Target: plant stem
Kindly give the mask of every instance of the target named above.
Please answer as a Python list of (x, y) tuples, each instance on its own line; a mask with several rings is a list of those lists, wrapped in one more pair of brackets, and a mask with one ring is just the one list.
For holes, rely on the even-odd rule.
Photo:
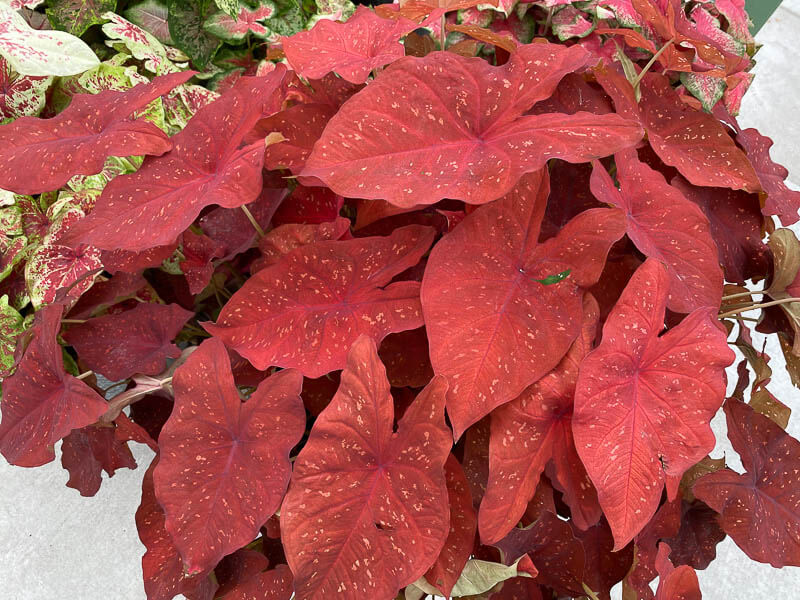
[(86, 320), (80, 319), (61, 319), (61, 323), (64, 324), (82, 324), (87, 322)]
[(554, 7), (549, 8), (546, 20), (540, 34), (546, 36), (550, 29), (552, 23), (552, 19), (554, 11)]
[(765, 294), (768, 292), (761, 290), (755, 290), (753, 291), (743, 292), (730, 295), (722, 297), (722, 301), (726, 301), (738, 298), (750, 296), (756, 294)]
[(760, 304), (756, 304), (732, 310), (719, 315), (720, 319), (736, 315), (743, 312), (771, 307), (774, 306), (796, 302), (800, 303), (800, 298), (796, 298), (792, 297)]
[(93, 375), (93, 371), (89, 370), (77, 376), (76, 375), (76, 379), (82, 380), (92, 375)]
[(261, 227), (247, 207), (248, 206), (243, 205), (240, 207), (250, 222), (260, 239), (261, 238), (265, 237), (265, 232)]
[(650, 60), (645, 66), (633, 82), (632, 82), (634, 89), (638, 89), (640, 83), (643, 78), (650, 69), (667, 48), (671, 46), (674, 42), (674, 38), (667, 41), (653, 56)]
[(440, 26), (440, 50), (444, 51), (446, 44), (446, 13), (443, 13), (441, 17)]
[[(157, 391), (152, 388), (132, 388), (114, 397), (109, 403), (107, 411), (97, 420), (102, 423), (109, 423), (115, 420), (120, 414), (124, 408), (134, 403), (150, 393)], [(159, 381), (162, 388), (173, 380), (171, 376)]]

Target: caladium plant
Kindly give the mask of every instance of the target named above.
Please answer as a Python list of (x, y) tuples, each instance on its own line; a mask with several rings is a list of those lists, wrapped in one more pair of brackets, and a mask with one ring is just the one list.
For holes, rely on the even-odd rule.
[[(735, 121), (756, 52), (742, 0), (543, 0), (539, 1), (411, 0), (356, 10), (347, 0), (50, 1), (4, 4), (9, 24), (0, 25), (0, 373), (0, 453), (12, 464), (30, 468), (54, 460), (58, 442), (70, 487), (89, 497), (118, 469), (137, 467), (129, 444), (146, 444), (155, 454), (144, 478), (136, 523), (143, 546), (144, 593), (149, 600), (198, 600), (467, 597), (488, 599), (605, 598), (621, 582), (625, 600), (700, 598), (697, 570), (707, 568), (727, 534), (753, 561), (800, 568), (800, 443), (785, 432), (791, 410), (772, 394), (770, 360), (751, 334), (776, 335), (794, 383), (800, 387), (800, 242), (788, 226), (800, 220), (800, 194), (786, 187), (787, 170), (770, 159), (771, 140)], [(744, 474), (715, 457), (711, 419), (722, 412)], [(51, 49), (61, 39), (81, 51), (72, 57)], [(42, 30), (20, 44), (20, 31)]]

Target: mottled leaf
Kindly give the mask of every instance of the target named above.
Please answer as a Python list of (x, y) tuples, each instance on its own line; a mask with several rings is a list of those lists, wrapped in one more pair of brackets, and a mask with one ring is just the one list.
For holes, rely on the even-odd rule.
[(116, 0), (50, 0), (48, 4), (47, 15), (53, 27), (80, 37), (90, 26), (103, 22), (103, 13), (116, 10)]
[(194, 314), (175, 304), (138, 303), (133, 309), (117, 314), (110, 314), (92, 319), (80, 324), (70, 326), (63, 338), (77, 350), (78, 354), (88, 367), (113, 381), (124, 380), (136, 373), (154, 375), (164, 370), (166, 359), (180, 356), (180, 350), (171, 343), (186, 322)]
[(295, 577), (295, 593), (298, 600), (328, 597), (331, 593), (346, 599), (361, 599), (368, 595), (380, 598), (393, 598), (399, 590), (423, 575), (447, 539), (449, 513), (444, 466), (453, 441), (444, 420), (445, 379), (436, 377), (418, 396), (393, 431), (394, 411), (388, 382), (374, 342), (364, 335), (352, 345), (337, 395), (317, 419), (308, 440), (295, 463), (292, 482), (281, 509), (281, 529), (286, 556)]
[[(317, 177), (342, 196), (386, 200), (401, 207), (433, 203), (444, 198), (459, 199), (475, 204), (487, 203), (508, 193), (523, 174), (539, 170), (550, 157), (581, 163), (633, 145), (642, 137), (640, 126), (617, 115), (595, 115), (591, 113), (523, 115), (534, 103), (550, 96), (563, 75), (581, 68), (590, 56), (581, 48), (536, 43), (520, 47), (503, 67), (495, 67), (480, 59), (464, 58), (449, 52), (434, 52), (423, 58), (405, 57), (388, 66), (373, 82), (347, 102), (331, 120), (309, 157), (302, 175)], [(482, 96), (482, 105), (465, 100)]]
[(247, 400), (242, 403), (234, 383), (227, 352), (220, 341), (212, 339), (204, 342), (175, 373), (172, 384), (175, 391), (175, 406), (159, 437), (161, 460), (154, 473), (155, 493), (165, 513), (165, 525), (182, 557), (188, 574), (196, 574), (209, 570), (224, 556), (252, 540), (263, 523), (278, 509), (290, 477), (289, 451), (300, 439), (305, 428), (305, 416), (300, 395), (302, 379), (297, 371), (284, 370), (265, 379)]
[(207, 19), (203, 27), (206, 31), (224, 40), (238, 41), (245, 39), (249, 33), (259, 38), (265, 38), (269, 35), (270, 31), (262, 22), (273, 17), (276, 12), (275, 4), (269, 0), (258, 0), (255, 9), (243, 4), (240, 10), (237, 3), (238, 13), (232, 15), (225, 12), (217, 12)]
[(576, 388), (573, 431), (578, 452), (597, 490), (600, 504), (614, 534), (615, 549), (621, 549), (639, 532), (655, 513), (666, 481), (670, 498), (677, 492), (677, 482), (684, 472), (714, 449), (715, 439), (708, 423), (723, 402), (725, 391), (725, 367), (733, 362), (733, 353), (727, 346), (725, 332), (716, 318), (716, 309), (700, 308), (662, 335), (670, 276), (664, 266), (655, 259), (648, 259), (635, 273), (604, 325), (601, 344), (583, 360)]
[(201, 68), (205, 67), (217, 50), (221, 43), (219, 39), (204, 30), (203, 25), (214, 9), (214, 3), (210, 0), (167, 0), (169, 33), (175, 45), (192, 59), (193, 63)]
[(107, 402), (82, 381), (64, 372), (62, 353), (57, 341), (63, 307), (55, 304), (38, 311), (33, 328), (33, 339), (28, 346), (14, 374), (3, 381), (2, 423), (0, 421), (0, 451), (10, 464), (29, 467), (42, 465), (54, 459), (53, 445), (74, 429), (81, 428), (94, 422), (107, 410)]
[(125, 92), (106, 91), (95, 95), (76, 95), (69, 107), (51, 119), (24, 117), (0, 127), (0, 187), (24, 194), (34, 194), (59, 189), (75, 174), (90, 175), (101, 172), (107, 157), (140, 154), (162, 154), (172, 147), (172, 143), (161, 130), (144, 120), (130, 120), (129, 116), (153, 100), (191, 77), (193, 72), (183, 72), (156, 78), (149, 84), (141, 84)]
[[(419, 328), (423, 323), (419, 297), (419, 283), (414, 281), (390, 282), (395, 276), (418, 263), (433, 241), (434, 231), (428, 227), (410, 226), (395, 230), (388, 238), (373, 237), (341, 241), (324, 241), (302, 246), (284, 256), (278, 263), (255, 274), (227, 303), (220, 314), (216, 324), (206, 323), (204, 327), (261, 370), (274, 366), (298, 368), (306, 377), (315, 378), (343, 367), (351, 344), (363, 333), (381, 341), (389, 333)], [(318, 265), (327, 265), (323, 272)]]
[(24, 329), (24, 321), (22, 316), (14, 307), (9, 305), (9, 299), (7, 294), (0, 296), (0, 382), (13, 371), (15, 360), (14, 358), (17, 339)]
[[(596, 209), (584, 212), (573, 220), (554, 238), (542, 244), (536, 242), (550, 187), (545, 172), (526, 175), (506, 197), (473, 212), (433, 248), (424, 276), (421, 295), (434, 373), (448, 377), (449, 385), (447, 408), (457, 438), (470, 426), (496, 407), (513, 399), (558, 364), (580, 331), (582, 308), (582, 290), (596, 282), (602, 270), (608, 250), (623, 234), (624, 222), (622, 213), (615, 209)], [(570, 277), (552, 285), (545, 285), (537, 281), (571, 268)]]
[(46, 99), (45, 94), (52, 81), (52, 77), (38, 77), (22, 76), (15, 73), (7, 61), (0, 57), (0, 122), (27, 116), (37, 116), (43, 109)]
[(742, 475), (727, 468), (705, 475), (696, 482), (693, 488), (694, 495), (720, 514), (719, 521), (722, 528), (752, 560), (768, 563), (777, 568), (788, 565), (800, 567), (800, 481), (794, 472), (800, 459), (800, 443), (782, 430), (778, 425), (740, 401), (729, 399), (725, 406), (729, 438), (734, 448), (740, 456), (746, 473)]
[(173, 44), (169, 31), (168, 18), (168, 9), (166, 5), (159, 0), (146, 0), (127, 8), (123, 14), (126, 19), (155, 36), (161, 43), (171, 45)]

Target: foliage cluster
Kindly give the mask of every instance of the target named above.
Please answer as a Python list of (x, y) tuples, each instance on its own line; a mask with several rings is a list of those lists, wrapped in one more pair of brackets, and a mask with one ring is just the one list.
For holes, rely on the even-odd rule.
[[(786, 170), (769, 159), (771, 140), (735, 121), (756, 51), (742, 0), (539, 0), (535, 1), (411, 0), (370, 8), (326, 0), (300, 4), (292, 0), (144, 0), (16, 0), (0, 3), (0, 377), (2, 381), (0, 451), (11, 464), (32, 468), (54, 460), (58, 441), (69, 486), (90, 497), (117, 469), (137, 467), (129, 443), (146, 444), (157, 454), (145, 475), (137, 520), (148, 600), (354, 598), (417, 600), (426, 595), (510, 599), (603, 598), (621, 581), (625, 600), (701, 598), (696, 573), (715, 558), (717, 544), (728, 535), (750, 558), (779, 567), (800, 565), (800, 443), (785, 432), (791, 410), (770, 392), (770, 357), (754, 345), (752, 331), (778, 337), (794, 384), (800, 384), (800, 242), (787, 226), (799, 221), (800, 194), (786, 189)], [(709, 422), (722, 409), (744, 474), (709, 456), (716, 443)], [(727, 386), (726, 369), (738, 359), (738, 380)]]

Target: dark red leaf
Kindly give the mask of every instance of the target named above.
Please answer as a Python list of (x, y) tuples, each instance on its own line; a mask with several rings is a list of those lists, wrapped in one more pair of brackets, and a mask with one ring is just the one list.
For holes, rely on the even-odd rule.
[(217, 586), (207, 575), (185, 576), (183, 563), (180, 555), (165, 527), (164, 513), (156, 498), (153, 482), (153, 473), (158, 463), (158, 457), (156, 457), (145, 474), (143, 482), (141, 503), (136, 512), (136, 523), (139, 537), (146, 550), (142, 558), (142, 565), (145, 592), (148, 600), (172, 600), (179, 592), (188, 595), (195, 600), (213, 600)]
[(667, 544), (661, 543), (658, 548), (658, 553), (655, 564), (659, 574), (659, 585), (655, 595), (656, 600), (701, 600), (702, 597), (696, 573), (691, 567), (687, 566), (674, 567), (668, 558), (671, 551)]
[(677, 565), (686, 565), (699, 570), (705, 569), (716, 557), (716, 546), (727, 536), (717, 521), (717, 513), (705, 504), (699, 501), (690, 502), (682, 501), (680, 528), (676, 536), (664, 539), (672, 549), (670, 556), (673, 563)]
[(198, 235), (188, 229), (182, 236), (182, 253), (184, 258), (179, 263), (180, 267), (186, 278), (191, 294), (199, 294), (209, 283), (214, 271), (213, 259), (223, 257), (225, 248), (207, 235)]
[(591, 195), (589, 184), (592, 171), (591, 165), (586, 163), (574, 164), (558, 160), (552, 160), (549, 169), (550, 173), (551, 191), (539, 236), (539, 241), (544, 241), (553, 237), (574, 217), (588, 209), (604, 207)]
[(427, 334), (424, 327), (412, 330), (388, 335), (382, 342), (379, 349), (379, 355), (387, 371), (387, 375), (391, 385), (401, 387), (407, 386), (416, 388), (425, 386), (434, 376), (433, 370), (430, 363)]
[(451, 453), (445, 464), (445, 472), (450, 511), (450, 530), (444, 545), (436, 561), (425, 575), (426, 580), (439, 590), (444, 597), (449, 597), (451, 592), (474, 548), (477, 525), (477, 518), (468, 484), (461, 465)]
[(55, 459), (53, 445), (72, 431), (94, 423), (106, 410), (108, 405), (97, 393), (82, 381), (64, 372), (62, 350), (57, 341), (63, 307), (59, 305), (50, 305), (38, 311), (34, 322), (33, 337), (14, 373), (3, 381), (2, 421), (0, 425), (0, 451), (10, 464), (28, 467), (40, 466)]
[(139, 274), (119, 273), (108, 279), (100, 281), (96, 281), (88, 291), (84, 293), (68, 314), (71, 319), (80, 319), (88, 317), (100, 310), (128, 298), (132, 297), (148, 285), (145, 279)]
[(157, 267), (172, 255), (177, 247), (177, 241), (169, 244), (158, 246), (141, 251), (118, 250), (104, 251), (101, 252), (101, 261), (106, 270), (113, 275), (119, 272), (128, 273), (139, 273), (146, 268)]
[(264, 571), (242, 583), (238, 585), (230, 592), (224, 596), (223, 600), (289, 600), (294, 592), (292, 574), (288, 566), (281, 564), (270, 570)]
[[(494, 67), (481, 59), (460, 57), (450, 52), (434, 52), (423, 58), (407, 57), (397, 61), (343, 106), (331, 120), (309, 158), (301, 175), (318, 177), (341, 196), (384, 200), (406, 208), (419, 204), (431, 204), (447, 197), (481, 205), (510, 192), (522, 175), (541, 169), (549, 158), (561, 158), (570, 162), (585, 162), (634, 145), (643, 135), (640, 126), (615, 114), (597, 115), (589, 113), (532, 115), (522, 116), (533, 104), (549, 96), (563, 76), (582, 67), (590, 56), (581, 48), (536, 43), (520, 47), (503, 67)], [(465, 98), (484, 98), (480, 105)]]
[(279, 207), (274, 215), (273, 222), (275, 226), (294, 223), (316, 224), (333, 221), (338, 217), (343, 204), (344, 199), (327, 188), (298, 186), (292, 193)]
[(669, 282), (668, 270), (655, 259), (648, 259), (635, 273), (604, 325), (602, 342), (582, 363), (576, 389), (573, 429), (577, 450), (597, 490), (600, 504), (614, 534), (615, 549), (622, 549), (645, 525), (657, 510), (665, 481), (670, 498), (677, 493), (677, 478), (714, 449), (715, 439), (709, 423), (725, 398), (725, 367), (733, 362), (733, 352), (727, 347), (725, 330), (716, 318), (716, 309), (697, 309), (676, 326), (662, 335)]
[(622, 581), (630, 570), (634, 559), (633, 544), (630, 544), (620, 551), (613, 552), (614, 541), (612, 533), (606, 522), (604, 520), (584, 531), (575, 530), (574, 534), (580, 541), (583, 547), (585, 555), (585, 563), (584, 582), (596, 593), (598, 597), (606, 600), (610, 599), (610, 591), (613, 586)]
[(596, 493), (575, 449), (571, 427), (572, 407), (579, 366), (585, 355), (591, 350), (597, 331), (599, 309), (595, 300), (588, 294), (584, 301), (582, 332), (556, 368), (528, 388), (517, 398), (492, 413), (491, 424), (489, 481), (486, 494), (481, 503), (479, 517), (481, 539), (484, 544), (492, 544), (503, 538), (519, 522), (536, 490), (541, 474), (550, 461), (554, 463), (553, 483), (559, 482), (565, 493), (565, 500), (570, 507), (574, 523), (584, 530), (594, 524), (602, 517)]
[(434, 231), (428, 227), (410, 226), (397, 230), (387, 238), (372, 237), (341, 241), (323, 241), (300, 247), (286, 255), (276, 264), (255, 274), (225, 305), (216, 324), (207, 323), (203, 326), (261, 370), (273, 366), (298, 368), (306, 377), (315, 378), (344, 366), (348, 349), (359, 335), (368, 334), (380, 341), (389, 333), (419, 328), (423, 323), (419, 297), (419, 283), (408, 281), (390, 282), (397, 275), (417, 263), (433, 242)]
[(71, 326), (64, 335), (64, 339), (77, 350), (78, 354), (88, 367), (113, 381), (126, 379), (136, 373), (155, 375), (164, 370), (166, 358), (176, 358), (180, 353), (179, 349), (171, 343), (186, 322), (194, 314), (175, 304), (166, 305), (146, 303), (139, 303), (131, 310), (118, 314), (112, 314), (91, 319), (84, 323)]
[(800, 456), (800, 443), (782, 430), (779, 426), (744, 403), (729, 398), (725, 405), (729, 439), (742, 460), (746, 473), (741, 475), (729, 469), (720, 470), (704, 476), (694, 484), (693, 494), (720, 514), (719, 521), (722, 528), (752, 560), (768, 563), (777, 568), (789, 565), (800, 567), (800, 480), (795, 472)]
[(247, 548), (243, 548), (223, 558), (214, 569), (214, 574), (219, 586), (217, 596), (224, 596), (239, 584), (252, 578), (268, 568), (270, 562), (265, 555), (259, 551)]
[[(558, 236), (539, 245), (537, 241), (549, 189), (546, 171), (525, 175), (511, 193), (498, 201), (476, 210), (433, 248), (424, 276), (421, 296), (430, 345), (431, 362), (435, 373), (446, 376), (450, 383), (447, 408), (457, 438), (470, 426), (496, 407), (511, 400), (557, 365), (580, 332), (583, 289), (598, 281), (609, 247), (624, 234), (624, 216), (616, 209), (595, 209), (582, 213), (561, 230)], [(567, 274), (562, 280), (547, 285), (547, 277)]]
[(304, 378), (303, 390), (301, 395), (305, 406), (309, 413), (316, 417), (320, 414), (333, 398), (340, 384), (340, 372), (336, 371), (316, 379)]
[(173, 150), (163, 157), (147, 159), (141, 168), (134, 173), (117, 177), (107, 185), (91, 213), (68, 231), (66, 237), (74, 243), (85, 243), (109, 250), (119, 249), (137, 251), (172, 243), (194, 220), (205, 206), (217, 204), (226, 208), (233, 208), (255, 201), (262, 189), (262, 169), (265, 144), (263, 140), (239, 149), (243, 138), (261, 116), (276, 111), (284, 96), (285, 68), (279, 67), (264, 78), (241, 78), (233, 88), (215, 101), (197, 111), (184, 129), (172, 138)]
[(21, 194), (35, 194), (58, 189), (75, 175), (91, 175), (101, 171), (107, 156), (160, 155), (172, 148), (171, 140), (153, 124), (141, 119), (130, 120), (132, 114), (193, 76), (195, 72), (187, 71), (157, 77), (150, 84), (140, 84), (125, 92), (105, 91), (95, 95), (83, 94), (75, 96), (67, 108), (51, 119), (22, 117), (0, 127), (0, 187)]
[(61, 463), (70, 475), (66, 485), (79, 491), (82, 496), (94, 496), (99, 489), (102, 481), (101, 472), (105, 471), (109, 477), (113, 476), (116, 470), (122, 468), (136, 469), (137, 464), (128, 446), (116, 436), (115, 425), (98, 426), (90, 425), (79, 429), (75, 429), (63, 439)]
[(166, 516), (165, 526), (180, 552), (189, 575), (210, 570), (224, 556), (254, 539), (260, 527), (279, 507), (290, 476), (289, 450), (300, 440), (305, 428), (305, 414), (300, 396), (302, 381), (298, 371), (285, 370), (268, 377), (246, 401), (242, 402), (234, 383), (227, 352), (220, 340), (211, 339), (205, 341), (175, 373), (172, 384), (175, 391), (175, 408), (160, 434), (161, 459), (154, 475), (156, 494)]
[(661, 174), (638, 160), (634, 150), (616, 154), (617, 176), (621, 186), (619, 191), (602, 165), (595, 163), (591, 179), (591, 192), (600, 200), (621, 208), (627, 217), (627, 235), (644, 255), (657, 259), (666, 265), (670, 278), (667, 305), (674, 312), (687, 313), (702, 307), (718, 307), (722, 298), (723, 275), (718, 262), (718, 249), (711, 235), (708, 220), (698, 206), (684, 197), (679, 190), (669, 185)]
[(516, 577), (503, 582), (501, 589), (490, 596), (491, 600), (544, 600), (540, 586), (532, 579), (527, 577)]
[(372, 70), (383, 66), (404, 56), (404, 48), (400, 41), (403, 36), (417, 28), (417, 23), (401, 17), (397, 19), (385, 19), (378, 16), (368, 7), (360, 5), (353, 16), (341, 23), (321, 18), (310, 31), (303, 31), (282, 40), (282, 46), (291, 67), (304, 78), (319, 79), (331, 72), (335, 72), (347, 81), (357, 84), (366, 82)]
[(762, 188), (767, 195), (763, 211), (764, 215), (778, 215), (783, 225), (791, 225), (800, 220), (800, 191), (790, 190), (785, 183), (788, 173), (786, 168), (772, 161), (770, 157), (770, 151), (773, 141), (768, 137), (762, 135), (755, 129), (744, 129), (736, 138), (745, 150), (756, 172)]
[(125, 413), (121, 413), (114, 421), (116, 425), (115, 435), (122, 442), (131, 441), (147, 445), (153, 452), (158, 452), (158, 445), (145, 428), (132, 421)]
[(763, 277), (770, 267), (769, 251), (762, 239), (762, 228), (764, 221), (757, 196), (746, 192), (720, 188), (701, 187), (693, 186), (680, 176), (676, 176), (671, 183), (687, 198), (699, 206), (709, 220), (711, 233), (719, 251), (719, 261), (723, 267), (726, 281), (744, 284), (748, 279)]
[(399, 589), (421, 577), (441, 550), (448, 535), (448, 505), (444, 466), (453, 441), (444, 419), (445, 379), (435, 378), (408, 409), (393, 433), (394, 410), (389, 385), (373, 339), (362, 336), (354, 343), (342, 375), (342, 384), (330, 405), (318, 416), (309, 438), (296, 460), (291, 484), (281, 509), (281, 528), (287, 560), (294, 574), (297, 599), (322, 598), (334, 594), (344, 599), (393, 598)]
[(490, 418), (487, 416), (467, 429), (464, 439), (464, 455), (462, 463), (466, 478), (469, 484), (472, 498), (476, 508), (480, 505), (487, 489), (489, 472)]

